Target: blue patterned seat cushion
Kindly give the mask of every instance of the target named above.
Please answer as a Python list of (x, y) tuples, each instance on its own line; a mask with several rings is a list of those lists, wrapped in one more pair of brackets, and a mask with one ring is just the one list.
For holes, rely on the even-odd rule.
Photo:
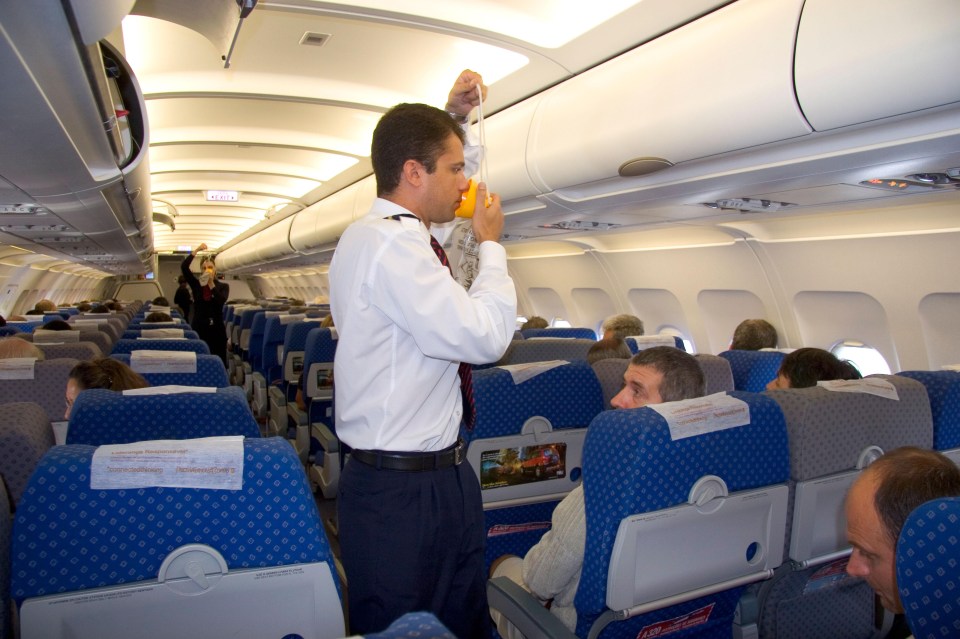
[(139, 441), (165, 439), (185, 439), (216, 436), (237, 435), (253, 438), (260, 437), (259, 428), (247, 403), (242, 389), (232, 386), (219, 389), (214, 393), (188, 393), (164, 395), (124, 395), (119, 392), (102, 389), (85, 390), (78, 395), (71, 414), (66, 443), (94, 445), (129, 443)]
[(943, 638), (960, 636), (960, 497), (933, 500), (920, 506), (907, 518), (898, 540), (896, 558), (897, 583), (906, 618), (917, 639), (930, 637)]
[(91, 490), (89, 472), (95, 446), (63, 445), (51, 449), (40, 463), (25, 492), (17, 510), (13, 538), (13, 597), (18, 603), (29, 597), (153, 579), (167, 554), (186, 543), (207, 544), (222, 554), (230, 570), (325, 561), (332, 566), (332, 555), (299, 458), (289, 443), (280, 438), (244, 440), (244, 478), (242, 490), (151, 488), (116, 490)]
[[(175, 385), (212, 387), (221, 388), (230, 386), (225, 366), (219, 356), (197, 354), (197, 373), (140, 373), (152, 386)], [(110, 357), (130, 366), (131, 354), (115, 354)]]
[(193, 339), (119, 339), (114, 345), (111, 354), (130, 353), (135, 350), (160, 350), (183, 351), (191, 351), (201, 354), (211, 354), (208, 346), (204, 341)]
[[(606, 585), (610, 556), (620, 521), (627, 516), (672, 507), (686, 502), (690, 488), (702, 476), (712, 474), (721, 477), (732, 492), (785, 482), (789, 479), (789, 461), (786, 426), (781, 410), (771, 398), (751, 393), (731, 392), (749, 405), (751, 421), (748, 425), (672, 441), (666, 421), (650, 408), (604, 411), (590, 424), (585, 444), (583, 469), (587, 532), (587, 542), (584, 565), (575, 601), (578, 614), (577, 635), (585, 637), (591, 625), (605, 609)], [(635, 637), (639, 629), (657, 619), (672, 619), (713, 603), (712, 619), (730, 619), (737, 594), (729, 592), (611, 625), (602, 637)]]
[(947, 370), (940, 371), (903, 371), (898, 375), (916, 380), (923, 384), (927, 391), (932, 414), (934, 433), (933, 449), (938, 450), (947, 450), (960, 447), (960, 372)]
[(734, 382), (734, 388), (739, 391), (759, 392), (765, 390), (766, 384), (775, 379), (782, 360), (785, 356), (784, 352), (774, 351), (762, 351), (730, 350), (719, 353), (720, 357), (727, 359), (730, 364)]

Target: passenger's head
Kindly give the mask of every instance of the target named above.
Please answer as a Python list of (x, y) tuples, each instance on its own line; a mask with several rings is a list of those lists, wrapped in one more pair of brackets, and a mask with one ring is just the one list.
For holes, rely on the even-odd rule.
[(149, 323), (171, 322), (174, 320), (170, 314), (162, 312), (151, 312), (145, 317), (144, 322)]
[(629, 337), (644, 335), (644, 331), (643, 322), (636, 316), (629, 314), (619, 314), (609, 317), (604, 321), (602, 326), (603, 338), (614, 337), (618, 337), (622, 339)]
[(56, 304), (48, 299), (42, 299), (35, 304), (34, 310), (40, 311), (41, 313), (48, 312), (56, 310)]
[(52, 320), (43, 324), (42, 327), (43, 330), (68, 331), (73, 330), (70, 324), (64, 320), (60, 319), (56, 320)]
[(34, 309), (26, 310), (25, 315), (30, 316), (41, 316), (45, 313), (44, 312), (35, 308)]
[(925, 502), (942, 497), (960, 496), (960, 468), (940, 453), (919, 448), (903, 447), (885, 454), (867, 467), (850, 488), (846, 500), (847, 538), (853, 549), (847, 565), (849, 575), (862, 578), (875, 590), (884, 608), (895, 613), (903, 612), (896, 581), (895, 557), (897, 540), (909, 514)]
[(6, 324), (6, 320), (1, 314), (0, 316), (0, 327), (5, 326)]
[(169, 307), (170, 304), (166, 297), (158, 296), (152, 300), (152, 304), (158, 306)]
[(16, 336), (7, 336), (0, 339), (0, 359), (15, 358), (33, 358), (40, 360), (44, 360), (44, 354), (42, 350), (31, 342), (27, 341)]
[(333, 328), (335, 327), (333, 318), (332, 314), (328, 314), (321, 320), (320, 325), (321, 328)]
[(187, 286), (187, 282), (185, 278), (182, 275), (177, 278), (178, 286), (182, 288)]
[(79, 312), (84, 313), (91, 311), (92, 307), (91, 303), (85, 302), (80, 302), (76, 307)]
[(860, 373), (851, 363), (840, 360), (833, 354), (825, 350), (817, 348), (801, 348), (787, 354), (782, 361), (776, 378), (766, 385), (767, 390), (791, 388), (804, 388), (816, 386), (818, 381), (861, 379)]
[(110, 309), (105, 305), (101, 304), (97, 304), (90, 309), (88, 313), (101, 314), (109, 313)]
[[(371, 158), (377, 184), (377, 195), (381, 197), (395, 193), (406, 173), (411, 170), (422, 170), (428, 177), (437, 175), (439, 159), (447, 153), (459, 153), (461, 157), (452, 159), (462, 162), (464, 134), (460, 127), (449, 114), (439, 109), (423, 104), (398, 104), (382, 116), (374, 131), (371, 148)], [(466, 179), (461, 173), (463, 187), (460, 192), (466, 188)]]
[(135, 372), (128, 365), (108, 357), (79, 363), (70, 371), (65, 392), (66, 406), (65, 419), (69, 419), (73, 404), (78, 394), (83, 390), (98, 388), (119, 391), (148, 387), (149, 383), (142, 376)]
[(735, 329), (730, 347), (731, 350), (760, 350), (764, 348), (776, 348), (778, 343), (776, 330), (773, 325), (763, 319), (748, 319), (741, 322)]
[(604, 359), (618, 358), (621, 359), (629, 359), (632, 355), (631, 351), (624, 340), (620, 338), (614, 337), (599, 340), (591, 346), (587, 353), (587, 361), (591, 364)]
[(532, 316), (525, 322), (521, 326), (520, 330), (549, 328), (549, 323), (545, 318), (538, 316)]
[(105, 305), (109, 311), (122, 311), (124, 306), (115, 300), (113, 300), (106, 303)]
[(690, 399), (703, 396), (706, 391), (705, 377), (699, 364), (693, 356), (674, 347), (660, 346), (641, 351), (632, 358), (624, 374), (624, 387), (610, 402), (616, 408), (636, 408), (651, 404)]

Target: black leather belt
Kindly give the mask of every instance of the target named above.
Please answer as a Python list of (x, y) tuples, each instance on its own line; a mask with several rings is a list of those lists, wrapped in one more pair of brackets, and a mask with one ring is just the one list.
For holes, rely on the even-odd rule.
[(455, 444), (439, 451), (423, 452), (397, 452), (355, 449), (350, 453), (352, 458), (367, 465), (380, 469), (409, 472), (422, 472), (443, 469), (458, 465), (465, 459), (466, 444), (462, 439)]

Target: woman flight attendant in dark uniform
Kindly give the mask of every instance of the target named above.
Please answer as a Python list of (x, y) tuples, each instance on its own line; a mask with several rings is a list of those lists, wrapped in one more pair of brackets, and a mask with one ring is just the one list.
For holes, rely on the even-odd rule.
[(203, 242), (194, 252), (188, 255), (181, 264), (181, 271), (193, 294), (194, 304), (192, 326), (202, 340), (208, 344), (211, 353), (220, 357), (226, 366), (226, 336), (223, 318), (223, 307), (229, 296), (229, 285), (217, 280), (215, 264), (212, 257), (205, 257), (201, 263), (201, 273), (198, 279), (190, 269), (195, 253), (208, 249)]

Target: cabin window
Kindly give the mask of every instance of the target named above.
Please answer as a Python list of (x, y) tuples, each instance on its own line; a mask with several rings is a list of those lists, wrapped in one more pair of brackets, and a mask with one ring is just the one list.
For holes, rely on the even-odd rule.
[(694, 354), (696, 351), (693, 342), (689, 339), (678, 329), (672, 326), (663, 326), (658, 329), (658, 334), (667, 335), (674, 337), (678, 337), (683, 341), (684, 349), (687, 353)]
[(843, 340), (832, 347), (830, 351), (841, 360), (847, 360), (854, 364), (863, 376), (874, 374), (890, 374), (891, 370), (885, 359), (878, 350), (862, 342), (851, 340)]
[(554, 317), (551, 323), (551, 327), (562, 328), (571, 328), (572, 326), (570, 322), (564, 319)]

